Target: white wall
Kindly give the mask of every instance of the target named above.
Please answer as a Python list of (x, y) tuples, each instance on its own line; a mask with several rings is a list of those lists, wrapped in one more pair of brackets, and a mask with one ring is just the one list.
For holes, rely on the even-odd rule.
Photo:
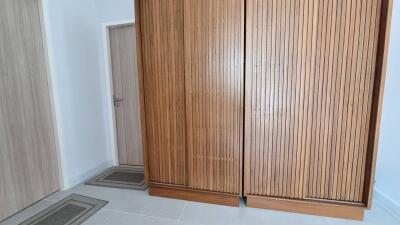
[(108, 86), (106, 74), (106, 60), (104, 54), (103, 23), (120, 20), (132, 20), (134, 16), (134, 0), (43, 0), (45, 26), (48, 45), (49, 56), (54, 92), (60, 150), (60, 157), (64, 190), (72, 187), (93, 176), (100, 171), (114, 164), (113, 139), (113, 129), (109, 119), (113, 116), (109, 106)]
[(394, 0), (393, 16), (392, 20), (391, 39), (389, 50), (388, 69), (386, 79), (386, 83), (383, 107), (383, 113), (378, 158), (376, 180), (376, 185), (377, 197), (391, 201), (391, 207), (397, 207), (397, 210), (400, 210), (400, 131), (400, 50), (400, 0)]
[(108, 59), (106, 56), (106, 45), (107, 47), (105, 32), (105, 26), (110, 23), (122, 21), (134, 21), (134, 0), (97, 0), (95, 1), (97, 16), (97, 21), (95, 27), (99, 35), (99, 40), (98, 45), (99, 53), (98, 57), (99, 63), (99, 78), (102, 82), (100, 87), (102, 92), (101, 101), (110, 105), (105, 105), (103, 109), (105, 118), (104, 130), (106, 134), (107, 154), (108, 159), (113, 160), (114, 164), (118, 164), (115, 157), (115, 148), (116, 144), (114, 138), (114, 130), (113, 126), (114, 121), (112, 104), (110, 104), (111, 99), (109, 78), (106, 73), (107, 69)]
[(65, 189), (73, 186), (92, 176), (100, 170), (110, 165), (110, 161), (108, 145), (108, 135), (105, 131), (105, 116), (104, 112), (105, 104), (102, 98), (104, 94), (102, 78), (98, 75), (102, 73), (98, 57), (101, 53), (99, 49), (100, 37), (97, 27), (98, 21), (95, 0), (43, 0), (44, 18), (49, 51), (50, 64), (53, 83), (59, 140), (60, 144), (60, 152), (63, 180)]
[(96, 0), (97, 15), (100, 23), (108, 22), (112, 21), (123, 20), (133, 19), (134, 17), (134, 0)]

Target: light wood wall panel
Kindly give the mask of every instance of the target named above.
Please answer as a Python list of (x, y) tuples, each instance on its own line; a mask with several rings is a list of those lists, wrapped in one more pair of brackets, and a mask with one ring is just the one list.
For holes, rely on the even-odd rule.
[(142, 51), (143, 59), (143, 71), (146, 121), (146, 125), (148, 164), (150, 181), (163, 183), (185, 185), (187, 182), (187, 176), (185, 130), (186, 110), (185, 105), (184, 36), (184, 23), (183, 4), (184, 0), (148, 0), (140, 2), (141, 32)]
[(46, 63), (45, 51), (43, 41), (40, 5), (38, 0), (1, 0), (0, 5), (0, 221), (60, 189), (56, 141), (54, 130), (50, 91)]
[(379, 25), (382, 0), (299, 0), (247, 0), (246, 59), (245, 140), (245, 194), (302, 199), (310, 198), (359, 202), (363, 201), (364, 182), (368, 144), (369, 126), (375, 71)]
[(187, 131), (188, 171), (188, 186), (191, 188), (219, 192), (241, 194), (242, 180), (243, 123), (244, 77), (244, 0), (184, 0), (185, 41), (185, 62)]

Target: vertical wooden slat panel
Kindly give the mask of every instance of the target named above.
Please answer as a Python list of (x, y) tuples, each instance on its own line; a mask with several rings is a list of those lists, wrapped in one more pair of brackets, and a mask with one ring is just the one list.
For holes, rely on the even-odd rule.
[(244, 0), (222, 0), (216, 1), (210, 0), (204, 1), (190, 0), (184, 2), (185, 39), (186, 89), (187, 136), (188, 158), (188, 186), (195, 189), (240, 194), (242, 184), (241, 179), (241, 163), (242, 147), (241, 142), (243, 122), (243, 87), (244, 77), (243, 73), (244, 55)]
[[(365, 131), (363, 129), (365, 121), (366, 113), (362, 116), (357, 118), (357, 125), (360, 129), (356, 129), (357, 140), (359, 140), (355, 142), (355, 148), (359, 150), (358, 154), (361, 159), (356, 164), (353, 168), (353, 173), (352, 175), (353, 179), (356, 179), (356, 184), (351, 187), (353, 195), (360, 200), (362, 200), (360, 193), (360, 186), (362, 186), (361, 182), (361, 178), (359, 178), (360, 171), (364, 170), (363, 169), (363, 162), (364, 156), (366, 151), (364, 142), (365, 140), (363, 135)], [(370, 33), (372, 29), (371, 18), (372, 20), (373, 0), (367, 0), (363, 5), (362, 20), (364, 24), (371, 24), (371, 26), (366, 26), (362, 28), (363, 37), (361, 40), (362, 44), (362, 48), (369, 49)], [(364, 102), (368, 97), (369, 89), (368, 85), (370, 77), (366, 76), (361, 76), (361, 80), (359, 84), (360, 92), (363, 94), (359, 96), (359, 101)], [(358, 66), (359, 66), (358, 71), (359, 70), (361, 74), (368, 74), (367, 70), (367, 66), (368, 52), (362, 52), (361, 55)], [(359, 109), (362, 113), (368, 104), (364, 105), (359, 103)], [(362, 171), (361, 174), (365, 174)]]
[(327, 104), (326, 103), (327, 116), (325, 122), (325, 135), (323, 148), (325, 153), (326, 161), (326, 165), (323, 169), (322, 177), (324, 177), (321, 183), (322, 195), (324, 198), (328, 198), (331, 185), (330, 180), (330, 171), (332, 167), (333, 163), (334, 155), (334, 149), (329, 151), (331, 144), (333, 141), (334, 114), (335, 98), (336, 95), (334, 94), (336, 90), (335, 83), (337, 79), (336, 66), (337, 60), (334, 58), (337, 54), (337, 46), (336, 48), (337, 39), (336, 32), (339, 27), (339, 23), (338, 19), (340, 10), (338, 1), (330, 1), (329, 7), (337, 10), (330, 11), (330, 25), (328, 31), (329, 33), (327, 34), (330, 39), (329, 43), (327, 43), (327, 47), (329, 52), (325, 57), (327, 57), (328, 71), (326, 75), (328, 79)]
[(356, 202), (363, 202), (362, 196), (366, 162), (368, 131), (370, 117), (378, 36), (380, 12), (382, 0), (353, 1), (343, 0), (303, 0), (299, 1), (287, 0), (282, 1), (272, 0), (248, 0), (247, 5), (246, 57), (245, 130), (245, 179), (245, 194), (302, 199), (312, 198)]
[(352, 87), (351, 100), (348, 104), (352, 105), (351, 120), (351, 127), (348, 134), (349, 139), (348, 146), (350, 150), (349, 162), (347, 167), (347, 174), (345, 192), (345, 200), (351, 200), (355, 199), (354, 192), (350, 189), (356, 185), (354, 180), (353, 173), (353, 169), (358, 161), (359, 161), (358, 156), (359, 148), (355, 148), (355, 143), (358, 142), (359, 137), (356, 134), (356, 130), (361, 130), (357, 123), (357, 119), (361, 113), (358, 110), (359, 103), (358, 100), (361, 93), (359, 87), (360, 82), (361, 84), (361, 76), (359, 68), (360, 62), (359, 60), (362, 53), (362, 44), (363, 32), (365, 25), (362, 20), (363, 19), (362, 14), (362, 5), (363, 1), (357, 1), (356, 12), (356, 20), (355, 31), (356, 35), (354, 36), (353, 45), (357, 45), (354, 52), (353, 50), (352, 67), (351, 73), (356, 75), (355, 76), (352, 81)]
[[(300, 38), (300, 29), (299, 29), (300, 13), (299, 11), (300, 5), (299, 1), (292, 1), (292, 9), (290, 17), (292, 18), (293, 22), (291, 29), (290, 29), (293, 33), (290, 50), (294, 50), (292, 56), (293, 60), (290, 71), (292, 75), (292, 90), (291, 103), (292, 109), (291, 118), (292, 122), (290, 126), (291, 128), (291, 134), (292, 142), (291, 149), (297, 149), (297, 135), (298, 119), (296, 116), (299, 111), (297, 95), (298, 97), (299, 79), (298, 72), (299, 66), (298, 62), (299, 58), (298, 56), (299, 52), (299, 47), (298, 42)], [(296, 169), (299, 162), (298, 159), (298, 152), (294, 151), (290, 151), (292, 156), (291, 180), (291, 193), (290, 198), (297, 198), (297, 192), (296, 183), (297, 173)]]
[[(370, 23), (371, 25), (367, 63), (367, 82), (366, 86), (368, 90), (366, 95), (368, 100), (373, 99), (367, 102), (365, 110), (372, 111), (364, 116), (365, 120), (363, 130), (363, 149), (365, 153), (363, 156), (361, 163), (361, 171), (365, 176), (360, 177), (360, 190), (358, 194), (360, 199), (364, 201), (368, 201), (368, 207), (371, 207), (371, 199), (365, 199), (367, 198), (371, 198), (372, 194), (370, 192), (371, 187), (369, 187), (370, 179), (373, 179), (371, 171), (374, 170), (373, 165), (368, 163), (368, 158), (376, 153), (371, 151), (377, 151), (377, 149), (371, 149), (371, 142), (376, 140), (370, 136), (375, 136), (375, 129), (378, 125), (373, 123), (370, 119), (374, 116), (374, 111), (379, 110), (373, 101), (379, 101), (375, 98), (381, 98), (382, 94), (374, 93), (375, 88), (381, 89), (382, 87), (376, 86), (382, 84), (376, 76), (384, 76), (383, 74), (379, 74), (382, 68), (378, 68), (378, 72), (376, 72), (376, 66), (379, 66), (379, 60), (383, 60), (383, 55), (378, 56), (383, 53), (383, 45), (388, 40), (383, 40), (381, 35), (388, 35), (385, 33), (379, 33), (384, 29), (389, 29), (380, 26), (386, 26), (387, 21), (381, 21), (381, 10), (387, 8), (389, 11), (389, 4), (392, 4), (390, 0), (372, 0), (372, 14)], [(364, 190), (364, 181), (367, 186), (369, 190)], [(383, 12), (387, 17), (387, 12)], [(378, 43), (379, 40), (382, 43)], [(378, 48), (379, 45), (382, 48)], [(371, 106), (375, 105), (375, 107)]]
[(147, 150), (149, 161), (149, 165), (150, 181), (164, 183), (184, 185), (187, 184), (186, 173), (185, 120), (185, 91), (184, 56), (183, 33), (184, 35), (183, 10), (183, 0), (150, 0), (141, 2), (140, 6), (142, 37), (143, 70), (144, 76), (144, 86), (147, 138)]

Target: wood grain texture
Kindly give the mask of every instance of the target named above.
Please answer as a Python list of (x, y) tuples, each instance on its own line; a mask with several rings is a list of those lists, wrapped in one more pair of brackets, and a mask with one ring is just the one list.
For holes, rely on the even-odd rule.
[(136, 45), (137, 73), (139, 90), (140, 106), (141, 128), (141, 132), (143, 152), (144, 174), (146, 183), (149, 183), (150, 176), (148, 151), (147, 136), (146, 113), (145, 94), (144, 89), (145, 91), (144, 78), (143, 52), (142, 39), (142, 29), (141, 8), (140, 0), (134, 0), (135, 12), (134, 11), (135, 16), (136, 36)]
[(43, 36), (41, 18), (38, 0), (27, 1), (23, 0), (5, 0), (0, 2), (0, 51), (0, 189), (0, 220), (4, 219), (9, 216), (38, 201), (48, 195), (58, 190), (60, 186), (55, 134), (52, 113), (45, 52), (43, 42)]
[(376, 162), (377, 158), (382, 111), (383, 99), (385, 83), (386, 71), (387, 68), (391, 23), (393, 4), (393, 0), (382, 0), (381, 14), (380, 18), (377, 55), (376, 66), (376, 75), (375, 77), (371, 117), (370, 123), (368, 143), (368, 151), (365, 176), (363, 201), (367, 203), (367, 208), (371, 209), (372, 205), (372, 199), (374, 190)]
[(286, 211), (290, 212), (307, 214), (314, 215), (348, 219), (359, 220), (363, 220), (364, 216), (364, 206), (349, 205), (337, 203), (323, 202), (310, 201), (302, 200), (290, 200), (279, 198), (264, 197), (254, 196), (247, 196), (247, 206), (257, 208)]
[(237, 194), (241, 194), (242, 180), (243, 105), (244, 85), (244, 0), (227, 1), (215, 1), (151, 0), (135, 3), (140, 6), (142, 61), (143, 59), (143, 94), (145, 103), (147, 151), (148, 156), (149, 180), (160, 183), (184, 185), (194, 189)]
[[(332, 202), (348, 202), (365, 205), (370, 197), (376, 148), (379, 120), (386, 49), (388, 11), (390, 0), (325, 0), (321, 1), (305, 0), (283, 0), (213, 1), (151, 0), (138, 3), (141, 23), (140, 41), (143, 54), (142, 97), (146, 119), (142, 124), (146, 124), (147, 151), (150, 180), (161, 183), (178, 184), (192, 188), (217, 192), (241, 193), (241, 142), (244, 142), (245, 167), (244, 194), (292, 199), (315, 200), (328, 200)], [(244, 27), (243, 4), (246, 4), (246, 44), (241, 43), (241, 31)], [(240, 61), (245, 59), (245, 82), (236, 74), (243, 71)], [(245, 103), (245, 121), (240, 121), (242, 104)], [(170, 160), (180, 159), (179, 172)], [(246, 57), (239, 51), (245, 49)], [(244, 126), (244, 135), (239, 129)], [(166, 79), (166, 73), (173, 81)], [(246, 90), (243, 97), (243, 84)]]
[(308, 198), (363, 202), (365, 170), (367, 166), (366, 159), (369, 150), (368, 143), (374, 81), (376, 72), (377, 47), (382, 0), (325, 0), (321, 1), (303, 0), (299, 1), (291, 0), (248, 0), (247, 4), (246, 57), (245, 157), (245, 194), (298, 199)]
[(207, 0), (203, 1), (193, 0), (184, 0), (185, 40), (185, 56), (186, 102), (188, 167), (188, 187), (195, 189), (240, 194), (242, 185), (241, 176), (243, 144), (243, 116), (244, 76), (243, 72), (244, 60), (244, 0)]
[(135, 25), (129, 25), (125, 26), (121, 26), (110, 28), (110, 45), (113, 86), (113, 93), (115, 98), (122, 99), (122, 102), (115, 104), (115, 113), (117, 136), (119, 163), (123, 165), (132, 165), (143, 166), (143, 156), (140, 121), (140, 104), (137, 74), (135, 35)]
[(240, 195), (234, 195), (218, 192), (214, 192), (198, 190), (193, 189), (185, 187), (174, 186), (170, 185), (163, 185), (151, 183), (149, 185), (149, 194), (153, 196), (172, 198), (185, 200), (192, 201), (201, 202), (238, 207), (240, 206)]
[(146, 131), (149, 180), (162, 183), (187, 185), (186, 139), (185, 126), (186, 115), (185, 94), (184, 39), (183, 0), (147, 0), (145, 1), (140, 1), (141, 49), (143, 68), (143, 90), (146, 125)]

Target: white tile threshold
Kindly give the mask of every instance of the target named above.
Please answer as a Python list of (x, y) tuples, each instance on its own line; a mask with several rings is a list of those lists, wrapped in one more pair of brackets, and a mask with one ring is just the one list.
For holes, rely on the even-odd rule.
[(83, 185), (79, 185), (69, 190), (58, 192), (32, 206), (3, 222), (0, 225), (17, 225), (37, 213), (69, 195), (74, 193), (109, 201), (109, 204), (88, 220), (82, 225), (400, 225), (400, 221), (378, 204), (375, 204), (372, 210), (366, 212), (364, 221), (354, 221), (282, 212), (250, 208), (245, 207), (244, 203), (238, 208), (193, 202), (149, 196), (146, 191), (117, 189)]

